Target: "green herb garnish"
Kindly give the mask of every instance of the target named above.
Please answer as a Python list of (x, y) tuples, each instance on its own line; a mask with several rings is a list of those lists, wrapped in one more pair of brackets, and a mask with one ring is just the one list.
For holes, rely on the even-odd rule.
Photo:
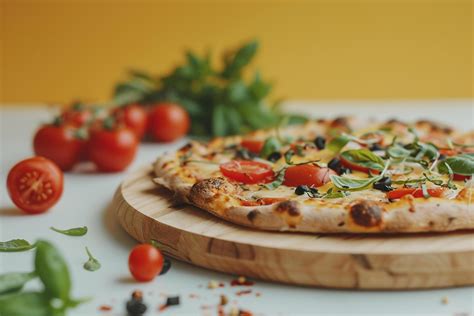
[(333, 152), (338, 153), (342, 150), (345, 145), (351, 141), (351, 138), (345, 135), (339, 135), (331, 140), (327, 145), (326, 147)]
[(86, 226), (80, 227), (63, 230), (52, 227), (49, 228), (54, 231), (65, 235), (72, 236), (83, 236), (87, 234), (88, 230), (89, 229)]
[(34, 272), (24, 273), (14, 272), (12, 273), (6, 273), (0, 275), (0, 295), (8, 293), (16, 292), (20, 291), (27, 282), (37, 277)]
[(474, 174), (474, 153), (470, 153), (468, 154), (463, 154), (448, 158), (438, 165), (438, 172), (445, 174), (449, 173), (448, 165), (452, 172), (452, 173), (462, 175), (469, 176)]
[(99, 261), (95, 258), (93, 256), (90, 252), (87, 246), (86, 249), (85, 247), (89, 259), (87, 260), (89, 261), (85, 262), (83, 266), (85, 270), (91, 271), (92, 272), (97, 270), (101, 268), (101, 265)]
[(31, 244), (27, 241), (23, 239), (15, 239), (4, 242), (0, 242), (0, 252), (13, 252), (26, 251), (31, 249), (35, 247), (37, 245), (35, 244)]
[(287, 167), (285, 167), (278, 171), (274, 181), (270, 183), (261, 185), (267, 189), (272, 190), (273, 190), (277, 188), (283, 184), (285, 178), (285, 174)]
[(348, 161), (357, 165), (362, 166), (366, 168), (380, 171), (384, 169), (384, 162), (382, 158), (369, 150), (365, 149), (356, 149), (352, 150), (348, 150), (341, 153), (341, 157)]

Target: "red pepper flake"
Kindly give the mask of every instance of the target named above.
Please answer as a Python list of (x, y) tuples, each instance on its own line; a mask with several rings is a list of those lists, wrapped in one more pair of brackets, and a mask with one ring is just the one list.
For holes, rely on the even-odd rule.
[(164, 304), (163, 304), (159, 306), (158, 311), (161, 312), (162, 312), (168, 308), (168, 305)]
[(243, 290), (235, 293), (237, 294), (235, 295), (240, 296), (252, 293), (252, 290)]
[(112, 306), (108, 305), (101, 305), (99, 308), (100, 311), (110, 311), (112, 310)]
[(240, 278), (231, 281), (231, 286), (250, 286), (254, 285), (254, 282), (252, 281), (247, 280), (244, 278)]
[(255, 294), (258, 298), (259, 296), (260, 298), (261, 294), (260, 292), (256, 292)]
[(200, 298), (200, 296), (196, 294), (192, 293), (190, 295), (189, 293), (189, 298), (198, 298), (196, 299)]
[(215, 306), (209, 305), (201, 305), (201, 309), (206, 310), (211, 309)]
[(220, 282), (219, 285), (220, 288), (224, 287), (226, 285), (222, 282)]

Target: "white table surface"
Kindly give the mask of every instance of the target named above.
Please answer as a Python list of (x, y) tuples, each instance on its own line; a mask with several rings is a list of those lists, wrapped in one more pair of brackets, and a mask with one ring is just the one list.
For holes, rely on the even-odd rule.
[[(127, 265), (128, 253), (136, 242), (123, 231), (114, 217), (110, 204), (113, 193), (127, 172), (114, 174), (91, 174), (69, 173), (65, 174), (65, 191), (60, 201), (50, 212), (35, 216), (24, 215), (14, 207), (7, 195), (5, 187), (0, 188), (0, 241), (21, 238), (33, 241), (39, 238), (48, 239), (60, 248), (69, 264), (73, 279), (73, 292), (75, 297), (92, 296), (93, 300), (71, 311), (70, 315), (125, 315), (124, 303), (134, 289), (143, 289), (150, 311), (145, 315), (158, 315), (157, 306), (163, 303), (164, 295), (181, 295), (182, 305), (168, 309), (159, 315), (216, 315), (216, 309), (204, 310), (201, 305), (214, 305), (218, 303), (220, 294), (226, 294), (231, 301), (227, 308), (233, 305), (252, 311), (257, 315), (460, 315), (474, 315), (474, 287), (420, 291), (352, 291), (309, 288), (257, 281), (252, 294), (241, 296), (234, 295), (240, 288), (228, 286), (232, 276), (207, 270), (174, 260), (169, 273), (145, 284), (136, 283), (130, 276)], [(423, 117), (441, 120), (467, 130), (474, 128), (474, 106), (472, 100), (442, 100), (438, 101), (358, 102), (317, 102), (310, 108), (304, 106), (311, 102), (292, 102), (291, 108), (309, 113), (313, 116), (331, 116), (341, 114), (367, 115), (382, 118), (394, 117), (412, 119)], [(8, 171), (17, 161), (32, 155), (31, 141), (34, 131), (40, 123), (51, 120), (52, 109), (44, 107), (9, 107), (5, 104), (0, 110), (1, 127), (0, 158), (0, 182), (4, 185)], [(0, 253), (0, 272), (25, 271), (32, 269), (33, 251), (19, 253)], [(163, 151), (177, 148), (186, 142), (183, 140), (170, 145), (150, 144), (141, 144), (138, 156), (128, 171), (132, 171), (142, 165), (150, 162)], [(68, 228), (87, 225), (90, 231), (83, 237), (69, 237), (50, 231), (49, 226)], [(100, 271), (90, 272), (83, 270), (82, 265), (86, 260), (85, 245), (102, 262)], [(205, 288), (210, 279), (225, 282), (225, 287), (212, 290)], [(112, 312), (106, 313), (98, 311), (98, 307), (103, 304), (114, 305)], [(32, 283), (29, 288), (39, 287), (39, 283)], [(448, 298), (448, 304), (441, 303), (444, 297)], [(189, 294), (196, 294), (200, 298), (190, 298)], [(255, 297), (255, 292), (261, 292), (261, 297)]]

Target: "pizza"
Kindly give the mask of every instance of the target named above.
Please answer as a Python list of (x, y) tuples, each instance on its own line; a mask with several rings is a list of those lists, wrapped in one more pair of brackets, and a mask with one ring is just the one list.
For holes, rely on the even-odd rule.
[(471, 204), (474, 193), (473, 177), (474, 171), (474, 131), (464, 133), (442, 124), (426, 120), (421, 120), (410, 124), (393, 119), (386, 121), (363, 121), (350, 117), (340, 117), (335, 119), (312, 120), (302, 125), (294, 125), (253, 132), (247, 135), (217, 138), (207, 143), (192, 141), (177, 151), (161, 155), (154, 164), (155, 182), (173, 192), (177, 200), (190, 204), (232, 223), (263, 230), (321, 233), (363, 233), (440, 232), (474, 228), (474, 208)]

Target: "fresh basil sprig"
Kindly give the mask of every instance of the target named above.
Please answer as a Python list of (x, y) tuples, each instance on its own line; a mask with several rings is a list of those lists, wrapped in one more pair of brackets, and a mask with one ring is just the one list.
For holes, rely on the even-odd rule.
[[(185, 62), (175, 68), (169, 73), (163, 76), (155, 76), (139, 71), (130, 71), (128, 81), (116, 84), (112, 105), (123, 105), (135, 102), (150, 104), (163, 101), (176, 102), (185, 108), (191, 117), (191, 125), (190, 134), (203, 137), (214, 136), (224, 136), (249, 132), (253, 130), (277, 126), (284, 115), (278, 110), (278, 103), (270, 104), (267, 100), (273, 86), (262, 78), (257, 70), (252, 79), (248, 80), (242, 75), (257, 53), (259, 45), (257, 41), (251, 41), (223, 56), (222, 68), (216, 70), (209, 54), (199, 56), (192, 52), (187, 52)], [(289, 124), (306, 122), (306, 117), (291, 114), (288, 119)]]
[(27, 241), (23, 239), (15, 239), (7, 241), (4, 242), (0, 242), (0, 252), (13, 252), (26, 251), (36, 247), (36, 244), (31, 244)]
[(341, 190), (350, 191), (357, 191), (362, 190), (368, 187), (372, 184), (378, 181), (378, 180), (382, 178), (378, 176), (366, 179), (356, 179), (345, 177), (333, 175), (331, 175), (330, 178), (334, 186)]
[(351, 138), (346, 135), (339, 135), (331, 140), (327, 145), (326, 147), (330, 150), (335, 153), (339, 153), (343, 148), (345, 145), (351, 141)]
[(87, 246), (86, 249), (85, 247), (88, 257), (88, 261), (84, 263), (83, 268), (84, 266), (84, 269), (92, 272), (97, 270), (101, 268), (101, 265), (99, 261), (95, 258), (93, 256), (89, 250)]
[(88, 229), (85, 225), (84, 227), (80, 227), (63, 230), (55, 228), (56, 227), (50, 227), (50, 229), (54, 231), (65, 235), (72, 236), (83, 236), (87, 234)]
[(370, 169), (381, 171), (384, 169), (384, 160), (379, 156), (367, 149), (356, 149), (352, 150), (348, 150), (341, 153), (341, 157), (350, 162), (364, 167)]
[(277, 137), (271, 136), (266, 139), (260, 153), (260, 157), (265, 158), (266, 158), (271, 154), (280, 150), (281, 146), (281, 142), (279, 141)]
[(7, 273), (0, 275), (0, 295), (3, 295), (7, 293), (17, 292), (20, 291), (27, 282), (37, 277), (36, 273), (32, 272), (27, 273), (13, 272), (11, 273)]
[(474, 174), (474, 153), (466, 153), (468, 154), (463, 154), (452, 157), (450, 157), (443, 161), (438, 165), (438, 172), (445, 174), (449, 173), (448, 165), (454, 174), (469, 176)]

